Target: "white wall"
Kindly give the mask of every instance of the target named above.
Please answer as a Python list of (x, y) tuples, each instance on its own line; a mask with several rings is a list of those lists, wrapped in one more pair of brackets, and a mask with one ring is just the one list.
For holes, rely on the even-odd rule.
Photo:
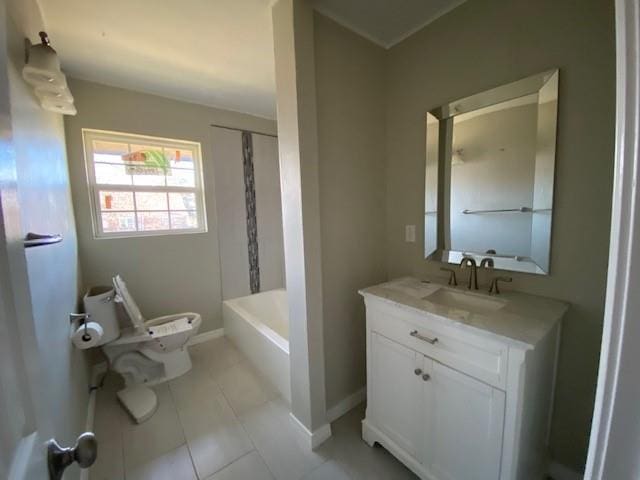
[[(212, 123), (275, 133), (275, 122), (249, 115), (196, 105), (132, 91), (71, 79), (70, 88), (75, 98), (79, 115), (66, 118), (67, 143), (74, 204), (78, 229), (79, 249), (83, 272), (84, 287), (109, 283), (112, 276), (119, 272), (126, 280), (131, 291), (145, 316), (149, 318), (174, 312), (193, 311), (200, 313), (203, 319), (202, 332), (222, 327), (221, 310), (221, 276), (217, 226), (213, 159)], [(118, 131), (187, 140), (201, 143), (202, 149), (208, 233), (95, 240), (93, 236), (81, 132), (82, 127)]]
[[(9, 46), (9, 74), (13, 146), (16, 156), (19, 203), (23, 235), (29, 232), (63, 234), (63, 241), (57, 244), (25, 250), (33, 317), (40, 359), (46, 370), (42, 376), (41, 391), (46, 392), (46, 417), (51, 419), (55, 437), (62, 445), (72, 445), (78, 435), (84, 431), (88, 398), (88, 373), (86, 353), (75, 349), (69, 340), (69, 313), (76, 311), (79, 292), (79, 269), (76, 234), (71, 197), (63, 121), (62, 116), (42, 110), (29, 85), (22, 78), (21, 72), (24, 65), (24, 38), (28, 36), (35, 42), (33, 32), (44, 28), (35, 2), (10, 2), (7, 9), (11, 19), (8, 23), (6, 32)], [(65, 478), (79, 478), (79, 469), (75, 466), (69, 469)]]
[[(245, 191), (241, 132), (227, 129), (213, 127), (212, 132), (214, 148), (213, 153), (214, 177), (215, 181), (222, 288), (222, 298), (227, 299), (240, 297), (250, 294), (249, 270)], [(284, 254), (282, 224), (282, 211), (277, 144), (277, 139), (269, 136), (253, 134), (252, 138), (257, 222), (260, 278), (261, 292), (284, 287)]]
[(404, 225), (422, 223), (424, 196), (424, 113), (438, 105), (553, 68), (560, 67), (558, 130), (551, 269), (549, 277), (512, 273), (514, 290), (566, 300), (572, 305), (564, 323), (550, 443), (553, 456), (562, 463), (579, 469), (584, 465), (594, 398), (603, 316), (609, 235), (614, 145), (615, 73), (613, 2), (594, 0), (581, 2), (579, 7), (571, 2), (515, 0), (507, 2), (496, 0), (468, 1), (388, 51), (387, 166), (387, 261), (390, 278), (405, 275), (441, 275), (439, 263), (423, 261), (422, 237), (415, 244), (404, 242)]
[(383, 281), (387, 278), (384, 257), (385, 140), (384, 115), (385, 111), (384, 50), (316, 12), (314, 21), (320, 178), (320, 209), (322, 248), (323, 298), (327, 403), (328, 409), (365, 386), (366, 376), (365, 314), (363, 301), (357, 290)]

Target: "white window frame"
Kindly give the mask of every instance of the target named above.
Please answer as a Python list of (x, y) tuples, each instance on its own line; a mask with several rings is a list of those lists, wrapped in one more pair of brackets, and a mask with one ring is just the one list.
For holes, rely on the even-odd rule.
[[(204, 189), (201, 144), (196, 142), (121, 132), (82, 128), (83, 146), (94, 238), (99, 239), (106, 239), (140, 237), (205, 233), (208, 231)], [(187, 149), (193, 151), (193, 156), (195, 183), (194, 187), (166, 186), (154, 186), (97, 184), (95, 172), (93, 142), (99, 140), (117, 143), (139, 143), (144, 145), (174, 149)], [(188, 229), (180, 229), (114, 232), (104, 232), (102, 224), (99, 193), (101, 190), (134, 192), (135, 203), (135, 192), (182, 192), (195, 193), (198, 228)], [(137, 227), (137, 208), (134, 212)]]

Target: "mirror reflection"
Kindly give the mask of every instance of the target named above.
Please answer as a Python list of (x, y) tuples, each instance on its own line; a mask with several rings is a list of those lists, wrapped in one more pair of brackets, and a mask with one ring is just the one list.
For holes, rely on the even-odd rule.
[(556, 139), (558, 71), (538, 75), (445, 105), (429, 113), (426, 124), (425, 215), (425, 253), (427, 257), (458, 264), (464, 256), (476, 257), (478, 264), (483, 258), (491, 257), (496, 268), (542, 274), (549, 272)]

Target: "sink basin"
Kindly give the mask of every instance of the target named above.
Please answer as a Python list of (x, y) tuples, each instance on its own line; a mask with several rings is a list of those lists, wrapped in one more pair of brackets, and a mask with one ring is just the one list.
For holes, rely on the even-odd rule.
[(430, 294), (423, 297), (424, 300), (443, 306), (454, 309), (464, 310), (469, 312), (485, 314), (494, 312), (504, 307), (506, 303), (501, 300), (442, 288), (441, 288)]

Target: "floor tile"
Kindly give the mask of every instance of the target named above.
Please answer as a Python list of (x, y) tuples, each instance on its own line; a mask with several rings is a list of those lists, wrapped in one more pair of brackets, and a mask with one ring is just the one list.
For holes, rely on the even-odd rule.
[(122, 437), (124, 425), (128, 422), (125, 412), (117, 400), (116, 392), (124, 387), (124, 383), (119, 375), (113, 372), (108, 372), (104, 378), (102, 385), (96, 392), (96, 403), (93, 429), (99, 444), (99, 453), (96, 461), (89, 471), (90, 480), (123, 480), (125, 474), (124, 469), (123, 444)]
[(219, 386), (213, 379), (211, 375), (207, 369), (194, 367), (191, 371), (169, 382), (169, 386), (175, 404), (178, 411), (189, 411), (205, 409), (210, 401), (211, 398), (221, 393)]
[(258, 453), (254, 451), (242, 457), (207, 480), (274, 480), (264, 461)]
[(351, 478), (339, 464), (331, 460), (329, 460), (304, 477), (304, 480), (351, 480)]
[(312, 451), (303, 443), (294, 428), (287, 409), (283, 402), (269, 401), (263, 405), (246, 412), (241, 418), (244, 425), (258, 451), (265, 461), (269, 469), (278, 480), (298, 480), (322, 464), (327, 459), (323, 455)]
[(126, 480), (197, 480), (197, 478), (191, 460), (189, 452), (186, 446), (181, 446), (179, 448), (166, 453), (141, 464), (132, 469), (126, 471)]
[(125, 476), (123, 450), (122, 443), (120, 440), (115, 441), (102, 441), (97, 433), (98, 443), (98, 455), (95, 463), (89, 468), (89, 480), (124, 480)]
[(386, 480), (390, 479), (407, 480), (416, 480), (417, 476), (410, 471), (386, 450), (380, 446), (370, 447), (361, 439), (361, 420), (365, 417), (364, 404), (348, 413), (332, 424), (332, 437), (317, 450), (338, 464), (353, 480)]
[(121, 441), (123, 427), (128, 423), (127, 413), (119, 403), (117, 399), (116, 393), (124, 387), (124, 383), (121, 377), (114, 372), (109, 372), (104, 379), (103, 386), (96, 391), (96, 401), (94, 421), (94, 432), (100, 442), (108, 442), (111, 444), (117, 441)]
[(288, 406), (227, 339), (222, 338), (191, 347), (193, 369), (185, 375), (154, 388), (159, 396), (159, 408), (148, 421), (140, 425), (135, 424), (119, 404), (115, 393), (124, 386), (120, 375), (110, 373), (97, 393), (96, 404), (95, 429), (100, 445), (98, 460), (89, 472), (91, 480), (163, 480), (167, 479), (204, 480), (413, 480), (417, 478), (382, 447), (371, 448), (361, 439), (361, 421), (365, 414), (364, 406), (358, 407), (332, 424), (333, 436), (315, 451), (311, 452), (291, 420)]
[(236, 415), (240, 416), (245, 412), (267, 402), (270, 398), (270, 396), (263, 386), (258, 374), (245, 360), (234, 365), (226, 370), (217, 377), (217, 381), (225, 396), (228, 400)]
[(253, 446), (247, 434), (223, 395), (218, 393), (209, 398), (206, 407), (199, 407), (194, 404), (194, 408), (180, 408), (179, 414), (196, 471), (200, 479), (211, 475), (253, 450)]
[(226, 338), (222, 337), (196, 345), (190, 347), (189, 349), (194, 366), (203, 366), (209, 370), (215, 377), (227, 369), (243, 360), (244, 358), (237, 348)]
[(123, 429), (123, 437), (125, 468), (127, 472), (133, 468), (152, 459), (174, 450), (185, 443), (185, 438), (172, 397), (167, 384), (162, 384), (154, 388), (158, 396), (158, 408), (151, 418), (141, 424), (136, 424), (130, 417)]

